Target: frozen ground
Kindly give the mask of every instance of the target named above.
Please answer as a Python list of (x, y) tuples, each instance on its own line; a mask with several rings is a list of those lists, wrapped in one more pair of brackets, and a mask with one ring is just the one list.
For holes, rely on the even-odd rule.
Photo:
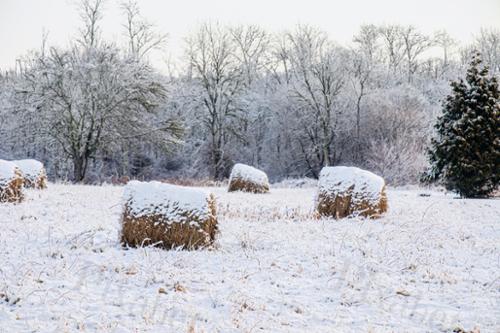
[(74, 331), (127, 332), (131, 331), (194, 332), (449, 332), (458, 327), (468, 330), (478, 327), (483, 332), (498, 332), (500, 328), (500, 200), (459, 200), (434, 191), (429, 197), (419, 197), (420, 190), (388, 190), (390, 212), (380, 220), (315, 220), (310, 218), (314, 189), (274, 189), (271, 194), (225, 193), (224, 189), (214, 189), (219, 201), (220, 225), (218, 249), (210, 251), (165, 251), (153, 248), (123, 250), (118, 243), (121, 187), (100, 187), (51, 184), (47, 191), (29, 191), (25, 202), (19, 205), (0, 204), (0, 332), (57, 332)]

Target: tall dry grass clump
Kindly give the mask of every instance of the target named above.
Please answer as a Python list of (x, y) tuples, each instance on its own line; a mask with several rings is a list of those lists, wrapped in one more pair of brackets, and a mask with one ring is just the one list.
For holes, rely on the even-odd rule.
[(260, 170), (248, 165), (238, 163), (233, 166), (230, 176), (228, 191), (231, 192), (236, 191), (240, 191), (256, 193), (265, 193), (269, 192), (269, 182), (266, 173)]
[(0, 202), (5, 202), (14, 203), (22, 201), (24, 197), (23, 192), (23, 177), (20, 169), (13, 162), (2, 160), (0, 160)]
[(24, 181), (24, 187), (28, 188), (41, 189), (47, 189), (47, 176), (44, 164), (36, 160), (30, 159), (26, 159), (22, 160), (13, 161), (18, 167), (21, 171), (23, 175)]
[(386, 212), (388, 207), (385, 189), (385, 182), (383, 178), (368, 171), (353, 167), (326, 167), (321, 170), (318, 184), (317, 203), (317, 211), (320, 216), (339, 218), (356, 215), (373, 218), (379, 218), (382, 213)]
[(181, 247), (185, 249), (195, 249), (212, 246), (217, 232), (216, 204), (214, 196), (201, 190), (155, 182), (144, 182), (132, 181), (125, 187), (124, 196), (125, 202), (122, 220), (121, 241), (123, 245), (134, 247), (152, 245), (168, 249)]

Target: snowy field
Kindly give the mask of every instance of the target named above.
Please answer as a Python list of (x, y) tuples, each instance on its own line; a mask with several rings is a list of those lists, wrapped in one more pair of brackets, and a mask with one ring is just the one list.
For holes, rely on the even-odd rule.
[[(226, 193), (224, 188), (214, 188), (218, 201), (220, 232), (215, 250), (193, 251), (166, 251), (154, 248), (122, 250), (118, 242), (122, 187), (101, 187), (51, 184), (47, 191), (28, 191), (27, 200), (20, 205), (0, 204), (0, 332), (70, 332), (74, 331), (127, 332), (377, 332), (450, 332), (457, 327), (470, 330), (476, 327), (485, 332), (500, 332), (500, 200), (463, 200), (441, 193), (422, 190), (389, 190), (389, 212), (380, 220), (346, 219), (340, 221), (311, 219), (314, 189), (273, 189), (271, 194)], [(431, 194), (424, 198), (420, 193)]]

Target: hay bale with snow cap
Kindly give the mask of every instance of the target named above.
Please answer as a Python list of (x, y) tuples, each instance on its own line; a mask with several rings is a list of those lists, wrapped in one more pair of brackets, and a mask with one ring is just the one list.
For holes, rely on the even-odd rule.
[(11, 202), (9, 203), (20, 202), (24, 198), (23, 191), (23, 177), (20, 169), (16, 165), (15, 163), (8, 161), (0, 160), (0, 202)]
[(258, 193), (265, 193), (269, 192), (269, 183), (267, 175), (262, 171), (253, 167), (244, 164), (236, 163), (233, 168), (230, 175), (228, 192), (236, 191), (240, 191)]
[(18, 167), (21, 171), (23, 175), (24, 181), (24, 187), (28, 188), (43, 189), (47, 188), (47, 178), (46, 171), (44, 167), (43, 163), (36, 160), (30, 159), (21, 160), (13, 161)]
[(195, 249), (209, 246), (213, 244), (217, 230), (216, 207), (214, 196), (201, 190), (161, 183), (156, 181), (148, 182), (131, 181), (125, 186), (124, 195), (125, 205), (122, 220), (121, 240), (122, 244), (134, 247), (152, 245), (168, 249), (180, 247), (187, 249)]
[(353, 215), (358, 215), (366, 217), (375, 218), (380, 217), (381, 214), (387, 211), (387, 199), (385, 191), (385, 182), (383, 178), (368, 171), (353, 167), (347, 167), (340, 166), (336, 167), (325, 167), (321, 170), (318, 184), (317, 205), (317, 210), (320, 216), (327, 216), (337, 218), (337, 219)]

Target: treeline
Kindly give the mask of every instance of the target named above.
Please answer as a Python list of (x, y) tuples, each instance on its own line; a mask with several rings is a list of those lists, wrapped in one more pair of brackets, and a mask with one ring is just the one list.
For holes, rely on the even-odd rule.
[(16, 69), (3, 73), (0, 78), (0, 159), (36, 158), (44, 162), (51, 177), (79, 181), (96, 182), (123, 175), (141, 179), (176, 177), (224, 179), (235, 162), (247, 163), (267, 171), (273, 181), (288, 177), (317, 177), (322, 165), (358, 165), (382, 175), (393, 184), (415, 183), (426, 165), (425, 151), (432, 134), (432, 126), (441, 108), (441, 102), (449, 91), (449, 80), (462, 76), (474, 50), (480, 51), (493, 76), (500, 74), (500, 32), (492, 29), (481, 29), (471, 45), (460, 45), (442, 30), (429, 37), (413, 26), (391, 25), (363, 25), (350, 46), (343, 46), (332, 41), (326, 33), (306, 24), (278, 34), (272, 34), (257, 26), (224, 26), (215, 22), (203, 23), (187, 40), (183, 59), (170, 74), (160, 73), (148, 60), (151, 51), (165, 44), (166, 37), (142, 16), (136, 3), (129, 2), (122, 5), (127, 48), (101, 38), (102, 0), (86, 0), (81, 3), (82, 30), (70, 45), (63, 49), (51, 47), (43, 40), (41, 50), (33, 51), (18, 61)]

